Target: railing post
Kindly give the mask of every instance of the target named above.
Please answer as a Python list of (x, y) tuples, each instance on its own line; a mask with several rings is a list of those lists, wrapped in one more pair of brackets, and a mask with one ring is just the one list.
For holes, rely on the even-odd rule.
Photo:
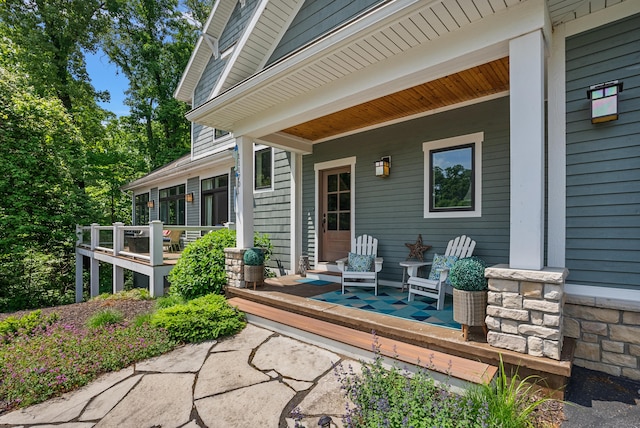
[[(124, 248), (124, 232), (122, 228), (125, 224), (121, 222), (117, 222), (113, 224), (113, 249), (114, 257), (117, 257)], [(124, 269), (114, 263), (113, 265), (113, 295), (124, 289)]]
[(76, 289), (75, 290), (75, 299), (76, 303), (82, 302), (83, 296), (83, 257), (81, 253), (76, 248), (75, 255), (76, 258), (75, 261)]
[(159, 266), (163, 264), (163, 237), (162, 233), (163, 229), (163, 223), (159, 220), (152, 220), (149, 225), (150, 230), (149, 239), (150, 261), (151, 266)]
[(76, 225), (76, 246), (78, 246), (82, 244), (83, 242), (83, 230), (81, 225), (77, 224)]
[(95, 252), (97, 246), (99, 246), (99, 234), (100, 232), (98, 228), (99, 224), (95, 223), (91, 223), (91, 242), (90, 246), (92, 253), (90, 260), (90, 296), (93, 297), (97, 296), (99, 293), (99, 262), (94, 256), (93, 252)]

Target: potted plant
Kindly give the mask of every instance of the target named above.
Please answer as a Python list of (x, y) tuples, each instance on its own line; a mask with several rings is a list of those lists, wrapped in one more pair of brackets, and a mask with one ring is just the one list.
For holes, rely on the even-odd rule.
[(254, 290), (255, 290), (257, 283), (262, 283), (264, 276), (264, 254), (262, 248), (250, 248), (245, 251), (243, 256), (244, 266), (244, 282), (252, 282)]
[(468, 326), (482, 326), (486, 335), (487, 332), (485, 321), (486, 313), (488, 282), (484, 274), (485, 269), (487, 266), (483, 260), (476, 257), (471, 257), (458, 260), (450, 270), (449, 277), (453, 290), (453, 317), (455, 321), (461, 324), (465, 340), (468, 340)]

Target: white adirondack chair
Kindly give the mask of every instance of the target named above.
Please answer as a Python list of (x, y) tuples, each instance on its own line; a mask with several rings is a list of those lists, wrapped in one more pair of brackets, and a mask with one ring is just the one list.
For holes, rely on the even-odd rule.
[(366, 234), (358, 237), (352, 241), (351, 252), (360, 255), (369, 255), (374, 257), (374, 261), (371, 270), (367, 272), (350, 271), (347, 263), (349, 258), (344, 258), (336, 261), (339, 269), (342, 273), (342, 295), (345, 291), (345, 287), (373, 287), (376, 296), (378, 289), (378, 283), (377, 274), (382, 268), (383, 258), (377, 257), (377, 252), (378, 240)]
[[(429, 297), (437, 300), (437, 310), (442, 310), (444, 306), (444, 302), (445, 292), (451, 294), (450, 286), (445, 283), (449, 273), (448, 269), (443, 269), (440, 273), (439, 280), (430, 280), (417, 275), (418, 267), (409, 267), (408, 272), (409, 277), (408, 284), (409, 290), (408, 301), (412, 301), (415, 295), (419, 295)], [(471, 256), (476, 245), (476, 241), (464, 235), (449, 241), (447, 248), (444, 255), (447, 256), (457, 256), (459, 259)]]

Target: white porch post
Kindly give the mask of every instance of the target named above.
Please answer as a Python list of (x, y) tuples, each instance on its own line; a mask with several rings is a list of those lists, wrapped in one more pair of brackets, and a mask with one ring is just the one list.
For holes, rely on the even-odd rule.
[(91, 223), (91, 247), (92, 255), (90, 259), (90, 297), (96, 297), (99, 293), (99, 262), (94, 256), (95, 251), (97, 246), (99, 246), (99, 235), (100, 231), (96, 228), (99, 226), (97, 223)]
[(76, 247), (75, 256), (75, 302), (78, 303), (82, 302), (83, 298), (83, 256)]
[(291, 270), (290, 274), (296, 274), (298, 271), (298, 262), (302, 253), (302, 155), (291, 151), (291, 193), (290, 198), (291, 202), (290, 237), (290, 250), (291, 258), (290, 262)]
[(149, 239), (150, 261), (151, 266), (159, 266), (163, 264), (163, 223), (159, 220), (154, 220), (149, 223)]
[[(124, 247), (124, 234), (122, 228), (125, 224), (121, 222), (117, 222), (113, 224), (113, 241), (114, 257), (117, 257)], [(124, 269), (114, 263), (113, 266), (113, 292), (114, 294), (124, 289)]]
[(544, 121), (544, 105), (545, 51), (542, 30), (537, 30), (509, 41), (510, 68), (510, 178), (511, 182), (510, 197), (510, 251), (509, 264), (511, 268), (541, 270), (544, 265)]
[(235, 201), (236, 223), (236, 247), (241, 248), (249, 248), (253, 246), (254, 223), (253, 194), (253, 141), (247, 137), (241, 136), (236, 138), (236, 143), (238, 151), (238, 158), (239, 178), (235, 190), (236, 194)]

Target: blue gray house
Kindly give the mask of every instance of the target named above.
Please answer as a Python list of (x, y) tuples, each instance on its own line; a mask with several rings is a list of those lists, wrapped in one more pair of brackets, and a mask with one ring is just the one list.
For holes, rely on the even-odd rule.
[[(333, 0), (217, 0), (174, 96), (191, 105), (192, 153), (126, 186), (132, 193), (136, 225), (160, 218), (165, 224), (200, 225), (235, 223), (239, 248), (251, 247), (254, 230), (269, 234), (274, 245), (277, 273), (295, 273), (299, 257), (306, 254), (316, 269), (345, 255), (354, 236), (366, 233), (377, 237), (384, 264), (380, 277), (383, 284), (398, 284), (403, 274), (398, 263), (407, 257), (406, 243), (415, 241), (419, 233), (436, 252), (455, 236), (466, 234), (478, 242), (474, 253), (489, 262), (488, 342), (494, 346), (558, 360), (565, 336), (577, 338), (574, 364), (640, 380), (640, 3), (636, 0)], [(390, 162), (387, 177), (376, 175), (375, 162)], [(467, 185), (456, 191), (460, 179)]]

